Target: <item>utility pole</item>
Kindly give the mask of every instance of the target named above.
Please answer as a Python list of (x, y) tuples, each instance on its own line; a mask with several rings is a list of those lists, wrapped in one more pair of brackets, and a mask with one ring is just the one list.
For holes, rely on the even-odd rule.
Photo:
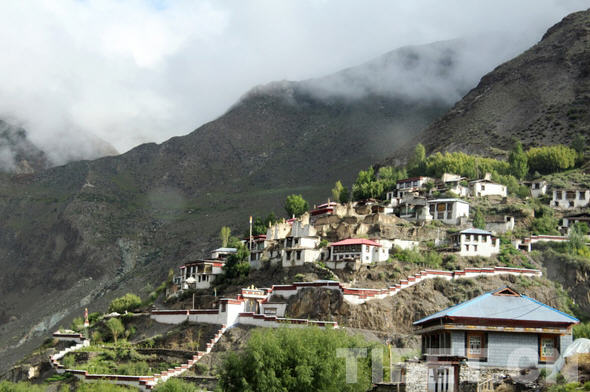
[(252, 260), (252, 222), (253, 224), (252, 216), (250, 216), (249, 219), (249, 251), (250, 253), (249, 258), (251, 262)]

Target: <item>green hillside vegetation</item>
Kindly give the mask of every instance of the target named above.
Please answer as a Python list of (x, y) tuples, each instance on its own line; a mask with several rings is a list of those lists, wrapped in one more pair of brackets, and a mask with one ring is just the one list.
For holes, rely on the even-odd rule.
[[(572, 169), (583, 162), (579, 158), (580, 152), (572, 148), (562, 145), (534, 147), (524, 152), (520, 142), (516, 140), (508, 161), (460, 152), (437, 152), (426, 157), (424, 153), (424, 146), (418, 144), (415, 148), (414, 153), (406, 166), (381, 166), (376, 173), (375, 168), (371, 167), (366, 170), (361, 170), (352, 186), (352, 195), (355, 200), (362, 200), (371, 198), (384, 199), (387, 192), (395, 189), (397, 181), (411, 176), (426, 176), (439, 178), (445, 173), (453, 173), (472, 179), (482, 178), (487, 173), (492, 173), (492, 180), (507, 186), (509, 193), (523, 198), (528, 196), (529, 192), (527, 187), (518, 183), (521, 179), (538, 177), (542, 174), (555, 174)], [(580, 140), (585, 139), (580, 135)]]
[[(384, 359), (386, 356), (384, 347), (378, 344), (370, 344), (360, 337), (348, 335), (345, 331), (313, 328), (294, 329), (281, 328), (277, 329), (260, 329), (255, 331), (249, 340), (244, 351), (238, 354), (229, 354), (223, 365), (220, 376), (220, 387), (222, 391), (244, 392), (289, 391), (294, 392), (321, 391), (367, 391), (371, 384), (371, 353), (373, 349), (382, 351)], [(347, 382), (345, 357), (356, 351), (357, 364), (357, 382)], [(388, 365), (384, 362), (384, 369), (388, 369)]]

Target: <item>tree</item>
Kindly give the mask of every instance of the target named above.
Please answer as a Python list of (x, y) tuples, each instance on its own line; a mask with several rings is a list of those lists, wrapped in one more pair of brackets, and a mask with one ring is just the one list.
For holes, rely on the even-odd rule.
[[(231, 353), (222, 364), (219, 379), (219, 386), (222, 391), (250, 392), (283, 391), (297, 392), (318, 391), (341, 391), (348, 392), (369, 390), (371, 383), (371, 367), (372, 349), (384, 350), (383, 346), (377, 343), (369, 343), (359, 336), (353, 336), (342, 330), (311, 328), (279, 328), (253, 331), (245, 349), (238, 353)], [(351, 355), (352, 351), (359, 348), (366, 349), (369, 354), (356, 356), (357, 370), (357, 383), (346, 383), (346, 360), (343, 355)], [(383, 354), (384, 362), (388, 361), (387, 356)], [(383, 368), (389, 368), (387, 364)]]
[(300, 195), (293, 194), (286, 197), (284, 208), (290, 218), (291, 216), (299, 217), (309, 209), (307, 201)]
[(554, 217), (553, 210), (547, 206), (543, 205), (535, 210), (535, 218), (532, 223), (531, 227), (531, 231), (535, 234), (545, 234), (550, 235), (559, 234), (559, 231), (557, 229), (558, 224), (558, 220)]
[(586, 257), (590, 257), (590, 250), (586, 244), (586, 236), (588, 233), (588, 227), (585, 223), (577, 222), (570, 228), (570, 231), (568, 237), (568, 245), (570, 253), (580, 256)]
[(134, 311), (140, 308), (142, 303), (140, 297), (132, 293), (128, 293), (122, 297), (117, 298), (112, 301), (109, 306), (109, 312), (123, 313), (127, 311)]
[(249, 257), (250, 257), (250, 253), (244, 244), (240, 243), (237, 248), (237, 252), (228, 256), (227, 260), (223, 269), (225, 277), (231, 279), (244, 276), (248, 276), (250, 268)]
[(268, 228), (270, 224), (274, 224), (277, 220), (276, 215), (272, 212), (265, 217), (266, 218), (257, 217), (253, 220), (252, 235), (259, 235), (266, 234)]
[(424, 167), (425, 167), (426, 153), (425, 147), (420, 143), (418, 143), (415, 148), (413, 154), (410, 158), (408, 162), (407, 168), (408, 172), (414, 175), (423, 175)]
[(476, 228), (481, 229), (485, 229), (485, 219), (484, 215), (481, 210), (478, 208), (476, 208), (473, 217), (473, 226)]
[(114, 317), (113, 317), (108, 320), (105, 323), (110, 332), (113, 338), (115, 345), (117, 344), (118, 336), (123, 334), (125, 332), (125, 328), (122, 322), (118, 318)]
[(341, 196), (341, 195), (344, 190), (345, 189), (340, 180), (338, 180), (335, 184), (331, 191), (332, 193), (332, 197), (335, 202), (343, 202), (340, 200)]
[(583, 134), (578, 133), (574, 138), (570, 146), (571, 148), (575, 150), (577, 155), (576, 159), (577, 163), (581, 163), (584, 159), (584, 155), (586, 147), (586, 140)]
[(226, 247), (228, 246), (228, 242), (231, 234), (231, 229), (228, 227), (226, 226), (222, 226), (220, 230), (220, 238), (222, 243), (222, 247)]
[(520, 141), (516, 141), (514, 147), (509, 156), (509, 161), (511, 174), (515, 176), (518, 179), (523, 179), (529, 171), (527, 154), (523, 150), (522, 145)]
[(527, 153), (528, 163), (531, 171), (537, 171), (543, 174), (548, 174), (567, 169), (572, 168), (575, 166), (577, 154), (576, 150), (570, 148), (563, 145), (555, 145), (551, 146), (535, 147), (528, 150)]

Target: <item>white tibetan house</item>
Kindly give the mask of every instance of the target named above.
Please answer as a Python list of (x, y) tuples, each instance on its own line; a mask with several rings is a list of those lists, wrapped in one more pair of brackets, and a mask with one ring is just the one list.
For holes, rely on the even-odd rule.
[(584, 189), (554, 189), (552, 193), (552, 199), (550, 205), (551, 207), (563, 209), (571, 209), (585, 207), (590, 204), (590, 190)]
[(460, 256), (471, 256), (490, 257), (500, 252), (500, 240), (489, 231), (473, 228), (464, 230), (452, 236), (451, 237), (452, 245), (458, 252)]
[(469, 210), (470, 208), (469, 203), (463, 200), (455, 198), (449, 198), (447, 199), (435, 199), (427, 201), (429, 214), (433, 219), (442, 221), (443, 223), (455, 225), (460, 224), (464, 221), (466, 221), (469, 216)]
[(545, 180), (535, 180), (528, 183), (527, 183), (530, 187), (531, 196), (534, 198), (538, 198), (546, 194), (548, 190), (549, 185), (548, 184)]
[(488, 172), (484, 179), (470, 181), (469, 186), (470, 186), (471, 196), (476, 197), (495, 196), (506, 197), (508, 193), (507, 192), (507, 186), (491, 181), (491, 176)]
[(383, 262), (389, 259), (389, 250), (391, 246), (388, 242), (389, 247), (373, 240), (357, 238), (352, 238), (330, 244), (331, 253), (330, 257), (330, 261), (351, 260), (360, 260), (362, 264), (367, 264), (375, 262)]

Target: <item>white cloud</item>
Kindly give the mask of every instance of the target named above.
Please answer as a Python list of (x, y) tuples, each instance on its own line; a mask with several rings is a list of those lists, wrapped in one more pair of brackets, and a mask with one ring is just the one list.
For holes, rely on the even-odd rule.
[[(585, 1), (526, 0), (518, 2), (503, 0), (489, 2), (424, 0), (412, 2), (323, 0), (303, 0), (199, 1), (83, 0), (73, 1), (32, 0), (3, 2), (0, 6), (0, 115), (19, 119), (29, 131), (32, 139), (62, 159), (92, 155), (93, 138), (85, 135), (96, 135), (124, 151), (142, 142), (159, 141), (188, 132), (221, 114), (253, 85), (281, 79), (301, 79), (319, 76), (356, 64), (403, 45), (424, 43), (490, 31), (500, 31), (515, 37), (509, 44), (519, 51), (538, 41), (545, 30), (568, 13), (585, 7)], [(475, 53), (473, 61), (497, 62), (493, 55), (482, 57)]]

